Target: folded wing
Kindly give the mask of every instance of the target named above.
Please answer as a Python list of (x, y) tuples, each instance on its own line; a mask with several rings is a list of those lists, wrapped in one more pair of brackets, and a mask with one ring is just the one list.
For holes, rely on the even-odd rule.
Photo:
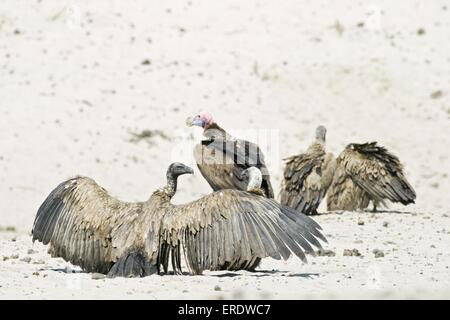
[(214, 190), (228, 189), (233, 188), (240, 190), (245, 190), (247, 183), (240, 178), (242, 171), (250, 167), (255, 166), (261, 170), (263, 177), (262, 187), (270, 199), (274, 197), (273, 190), (270, 180), (270, 176), (264, 160), (264, 156), (259, 147), (255, 144), (245, 140), (233, 139), (225, 139), (221, 137), (213, 137), (209, 140), (205, 140), (195, 148), (194, 153), (198, 166), (202, 174)]

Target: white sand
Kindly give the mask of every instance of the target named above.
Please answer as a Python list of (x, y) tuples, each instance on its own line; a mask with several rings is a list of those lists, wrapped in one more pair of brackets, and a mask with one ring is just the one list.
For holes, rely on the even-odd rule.
[[(450, 57), (450, 5), (445, 1), (376, 1), (377, 5), (357, 4), (353, 1), (227, 1), (223, 4), (211, 1), (109, 1), (32, 1), (3, 0), (0, 15), (0, 228), (15, 227), (16, 231), (0, 231), (0, 298), (142, 298), (146, 299), (181, 298), (450, 298), (450, 213), (448, 202), (450, 164)], [(392, 205), (389, 209), (403, 212), (331, 214), (315, 218), (323, 227), (335, 256), (310, 258), (306, 266), (295, 258), (285, 262), (265, 260), (261, 269), (272, 272), (207, 273), (203, 276), (153, 276), (142, 279), (92, 280), (90, 274), (58, 272), (70, 264), (50, 258), (42, 244), (32, 244), (29, 235), (37, 208), (53, 188), (64, 179), (77, 174), (90, 176), (114, 195), (129, 201), (145, 200), (155, 189), (163, 185), (167, 165), (174, 160), (192, 164), (190, 143), (185, 137), (199, 138), (201, 130), (185, 128), (184, 118), (200, 110), (208, 110), (225, 129), (243, 138), (270, 132), (273, 150), (266, 152), (276, 193), (280, 182), (282, 158), (306, 149), (318, 124), (327, 125), (329, 149), (337, 155), (347, 143), (377, 140), (399, 156), (405, 165), (406, 173), (418, 196), (416, 204), (406, 207)], [(211, 190), (197, 170), (196, 175), (182, 178), (175, 202), (180, 203), (195, 199)], [(158, 137), (132, 144), (130, 132), (161, 130), (171, 141)], [(354, 249), (361, 251), (363, 258), (343, 256), (343, 249)], [(372, 249), (384, 250), (385, 257), (375, 258)], [(2, 259), (17, 254), (19, 259)], [(31, 262), (20, 261), (30, 256)]]

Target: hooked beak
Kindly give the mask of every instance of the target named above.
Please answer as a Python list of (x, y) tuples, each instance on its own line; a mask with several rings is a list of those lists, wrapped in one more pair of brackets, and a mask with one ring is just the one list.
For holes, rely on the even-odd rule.
[(188, 127), (197, 126), (203, 127), (203, 121), (200, 119), (199, 118), (195, 118), (191, 116), (186, 119), (186, 124)]

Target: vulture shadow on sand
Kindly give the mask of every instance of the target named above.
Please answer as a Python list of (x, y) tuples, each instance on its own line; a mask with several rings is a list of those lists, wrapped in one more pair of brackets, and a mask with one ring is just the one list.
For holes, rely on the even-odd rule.
[(244, 274), (238, 273), (229, 272), (221, 274), (212, 275), (208, 275), (210, 276), (222, 278), (227, 277), (265, 277), (273, 275), (278, 274), (284, 275), (288, 277), (301, 277), (305, 278), (312, 279), (313, 276), (319, 276), (319, 274), (317, 273), (301, 273), (289, 274), (288, 275), (289, 271), (271, 270), (258, 270), (254, 272), (248, 272)]
[(300, 277), (309, 279), (313, 279), (314, 277), (318, 277), (319, 275), (319, 273), (297, 273), (295, 274), (291, 274), (287, 276), (290, 277)]
[(41, 271), (50, 271), (59, 272), (67, 274), (73, 274), (84, 273), (89, 274), (84, 271), (79, 269), (70, 269), (63, 267), (65, 268), (54, 268), (51, 267), (47, 268), (42, 268), (38, 270)]
[(366, 210), (361, 213), (383, 214), (387, 213), (404, 214), (411, 215), (414, 213), (412, 212), (402, 211), (394, 210), (390, 210), (387, 209), (383, 210), (376, 210), (378, 211)]

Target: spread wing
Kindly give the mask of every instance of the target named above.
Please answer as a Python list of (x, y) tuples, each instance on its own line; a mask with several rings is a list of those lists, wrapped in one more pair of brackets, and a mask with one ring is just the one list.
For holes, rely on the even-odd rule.
[(311, 244), (317, 247), (321, 247), (317, 238), (326, 241), (320, 231), (321, 227), (310, 218), (290, 208), (281, 205), (271, 199), (247, 192), (229, 189), (215, 192), (196, 201), (180, 206), (174, 206), (164, 217), (162, 224), (162, 241), (168, 244), (175, 250), (181, 246), (188, 266), (195, 273), (199, 274), (204, 270), (219, 270), (223, 269), (234, 270), (244, 268), (252, 263), (258, 258), (271, 257), (275, 259), (287, 259), (292, 252), (305, 262), (305, 251), (314, 253)]
[(375, 200), (387, 199), (393, 202), (399, 202), (405, 205), (413, 203), (416, 197), (415, 191), (406, 179), (403, 172), (403, 168), (398, 158), (389, 152), (384, 148), (376, 145), (376, 142), (358, 145), (354, 145), (353, 149), (347, 146), (342, 155), (342, 163), (347, 173), (355, 183), (370, 195)]
[(325, 195), (331, 183), (336, 165), (335, 160), (332, 154), (325, 154), (324, 151), (319, 153), (306, 153), (288, 158), (286, 162), (280, 195), (281, 203), (306, 214), (315, 213)]
[(264, 155), (257, 145), (248, 141), (243, 140), (225, 139), (221, 137), (213, 137), (209, 140), (204, 140), (201, 144), (196, 146), (194, 153), (198, 166), (202, 174), (214, 190), (231, 189), (246, 190), (247, 184), (240, 177), (242, 171), (252, 166), (259, 168), (263, 176), (262, 186), (269, 198), (274, 198), (273, 189), (270, 180), (270, 175), (264, 161)]
[[(158, 247), (156, 236), (143, 237), (143, 234), (157, 232), (157, 226), (148, 221), (148, 215), (142, 214), (144, 203), (125, 203), (112, 197), (92, 179), (83, 177), (78, 177), (64, 182), (54, 189), (39, 208), (34, 223), (32, 233), (33, 241), (37, 240), (45, 244), (51, 243), (50, 250), (52, 254), (81, 267), (88, 272), (94, 272), (107, 273), (115, 262), (126, 253), (128, 249), (132, 247), (147, 251), (147, 259), (155, 259)], [(144, 241), (139, 242), (140, 238), (148, 238)]]

